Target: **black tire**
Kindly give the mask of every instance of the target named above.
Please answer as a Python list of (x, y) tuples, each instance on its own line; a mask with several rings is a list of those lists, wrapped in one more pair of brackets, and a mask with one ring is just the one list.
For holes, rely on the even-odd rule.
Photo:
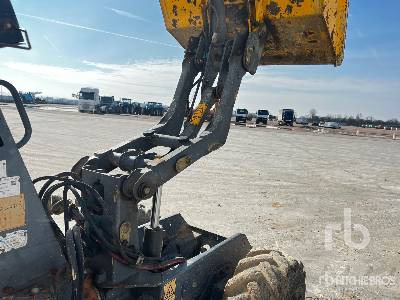
[(305, 279), (306, 275), (303, 269), (303, 264), (291, 257), (283, 255), (281, 252), (270, 250), (260, 249), (262, 250), (251, 250), (247, 256), (238, 262), (233, 278), (229, 279), (225, 287), (223, 299), (236, 300), (304, 300), (306, 288)]

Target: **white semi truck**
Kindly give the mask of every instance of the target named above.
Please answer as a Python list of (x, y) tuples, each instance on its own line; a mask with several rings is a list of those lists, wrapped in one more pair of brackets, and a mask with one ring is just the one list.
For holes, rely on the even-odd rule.
[(96, 108), (100, 105), (100, 102), (99, 89), (95, 88), (85, 87), (86, 88), (81, 88), (81, 89), (78, 96), (78, 108), (79, 112), (90, 112), (94, 113), (96, 112)]

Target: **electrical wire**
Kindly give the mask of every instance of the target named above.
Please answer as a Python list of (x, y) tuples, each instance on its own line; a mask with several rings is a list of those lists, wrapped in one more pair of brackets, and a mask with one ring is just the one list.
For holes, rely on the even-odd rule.
[[(181, 257), (176, 257), (172, 259), (167, 259), (151, 257), (145, 257), (135, 249), (128, 247), (120, 242), (118, 237), (116, 238), (110, 237), (96, 221), (99, 217), (109, 215), (108, 209), (102, 197), (96, 189), (89, 185), (79, 180), (78, 175), (71, 172), (65, 172), (52, 176), (44, 176), (33, 180), (34, 184), (45, 181), (38, 195), (54, 229), (65, 255), (73, 264), (73, 269), (83, 270), (78, 263), (84, 260), (83, 249), (94, 242), (107, 253), (121, 263), (141, 270), (158, 271), (162, 271), (170, 267), (184, 262), (186, 260)], [(64, 211), (65, 237), (52, 217), (52, 196), (58, 189), (63, 189), (63, 196), (62, 198)], [(94, 210), (92, 206), (89, 207), (87, 202), (84, 197), (90, 196), (100, 208), (100, 211)], [(71, 255), (71, 233), (67, 232), (73, 232), (75, 250)], [(74, 196), (76, 203), (71, 203), (67, 197), (70, 191)], [(69, 230), (69, 222), (73, 220), (78, 224)], [(72, 211), (77, 209), (78, 206), (80, 209), (80, 213), (73, 214)], [(89, 234), (78, 235), (78, 230)], [(70, 255), (74, 256), (73, 260)], [(116, 240), (118, 243), (112, 242)]]

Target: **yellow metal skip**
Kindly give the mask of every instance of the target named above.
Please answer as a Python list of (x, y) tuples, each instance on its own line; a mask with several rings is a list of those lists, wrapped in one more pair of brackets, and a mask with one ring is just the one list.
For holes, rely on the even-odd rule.
[[(237, 16), (242, 15), (243, 7), (248, 10), (246, 16), (250, 31), (256, 29), (259, 23), (267, 22), (270, 35), (264, 47), (263, 56), (261, 60), (261, 65), (278, 64), (328, 64), (341, 65), (343, 58), (346, 33), (349, 1), (345, 0), (224, 0), (226, 6), (232, 14), (237, 9)], [(200, 35), (203, 28), (203, 6), (208, 4), (208, 0), (160, 0), (162, 10), (167, 30), (173, 35), (182, 46), (186, 49), (190, 37)], [(228, 28), (234, 28), (236, 24), (229, 24), (238, 21), (238, 18), (226, 18)]]

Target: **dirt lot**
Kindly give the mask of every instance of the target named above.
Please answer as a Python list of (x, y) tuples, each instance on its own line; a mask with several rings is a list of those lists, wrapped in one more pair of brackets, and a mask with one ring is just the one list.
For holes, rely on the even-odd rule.
[(370, 128), (363, 128), (351, 126), (344, 126), (339, 129), (323, 128), (316, 126), (309, 126), (299, 125), (295, 124), (294, 127), (278, 127), (277, 123), (278, 122), (271, 122), (272, 127), (277, 127), (281, 129), (292, 131), (303, 132), (310, 132), (318, 134), (332, 134), (352, 136), (360, 137), (377, 138), (395, 139), (394, 140), (400, 139), (400, 130), (393, 128), (393, 130), (389, 130)]
[[(303, 261), (307, 272), (307, 287), (309, 299), (400, 299), (400, 140), (365, 138), (307, 132), (233, 126), (226, 146), (195, 164), (164, 186), (162, 212), (164, 216), (180, 212), (193, 225), (227, 236), (240, 232), (244, 232), (255, 247), (278, 248)], [(151, 117), (83, 115), (68, 109), (40, 110), (33, 108), (28, 110), (34, 130), (32, 141), (21, 151), (32, 177), (56, 173), (70, 168), (80, 157), (111, 146), (137, 135), (157, 121)], [(7, 119), (18, 136), (20, 131), (15, 110), (4, 106)], [(329, 228), (334, 228), (331, 241)], [(349, 209), (351, 209), (351, 226), (349, 223)], [(351, 239), (344, 235), (351, 231)]]

